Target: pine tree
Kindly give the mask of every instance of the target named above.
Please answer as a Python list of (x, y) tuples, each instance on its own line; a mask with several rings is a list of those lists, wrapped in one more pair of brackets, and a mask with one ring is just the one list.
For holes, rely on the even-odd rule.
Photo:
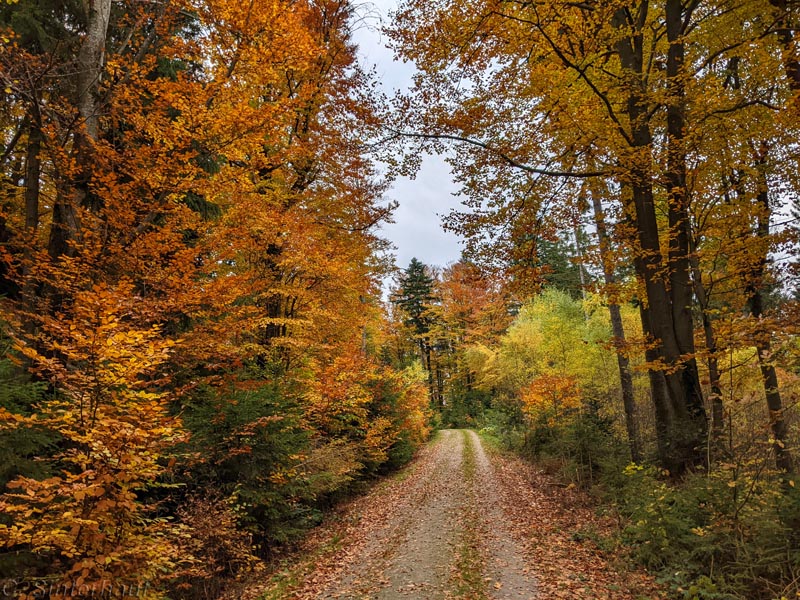
[(435, 320), (435, 316), (431, 309), (437, 301), (435, 293), (435, 279), (431, 276), (429, 267), (413, 257), (409, 265), (398, 278), (398, 287), (391, 301), (401, 310), (405, 318), (403, 322), (413, 333), (416, 342), (419, 348), (421, 359), (428, 375), (429, 394), (432, 404), (442, 404), (443, 397), (434, 384), (434, 370), (432, 364), (432, 347), (431, 330)]

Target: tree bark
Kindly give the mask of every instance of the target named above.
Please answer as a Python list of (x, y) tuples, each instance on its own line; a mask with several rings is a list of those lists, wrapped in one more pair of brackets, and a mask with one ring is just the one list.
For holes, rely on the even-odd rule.
[(725, 438), (724, 434), (725, 424), (724, 402), (722, 397), (721, 380), (717, 356), (718, 348), (713, 323), (709, 314), (710, 301), (707, 288), (704, 284), (698, 258), (695, 253), (696, 245), (693, 241), (690, 262), (695, 295), (700, 309), (706, 348), (708, 355), (706, 362), (709, 375), (711, 414), (711, 446), (716, 454), (725, 454)]
[(420, 345), (423, 357), (424, 364), (428, 375), (428, 379), (429, 395), (431, 406), (438, 406), (435, 390), (434, 381), (434, 376), (432, 366), (431, 354), (432, 354), (430, 346), (425, 340), (421, 340)]
[[(31, 273), (35, 258), (35, 250), (37, 246), (37, 232), (39, 224), (41, 161), (42, 134), (39, 119), (32, 119), (29, 125), (28, 143), (26, 149), (25, 172), (25, 235), (23, 255), (21, 293), (23, 301), (31, 311), (35, 313), (36, 293), (37, 283)], [(26, 318), (22, 327), (29, 333), (33, 333), (35, 326), (34, 320)]]
[[(755, 343), (766, 399), (772, 435), (776, 466), (781, 470), (788, 473), (794, 472), (794, 462), (792, 453), (788, 446), (788, 431), (775, 366), (770, 362), (771, 350), (770, 332), (766, 331), (762, 334), (756, 333)], [(768, 184), (764, 168), (767, 158), (767, 145), (763, 144), (757, 153), (756, 160), (758, 187), (756, 200), (759, 210), (756, 222), (755, 237), (763, 241), (769, 237), (771, 212)], [(749, 309), (753, 319), (760, 321), (764, 314), (764, 302), (763, 293), (767, 259), (767, 244), (763, 244), (763, 250), (751, 272), (747, 288)]]
[(90, 0), (87, 4), (87, 22), (86, 33), (78, 53), (77, 62), (78, 69), (76, 106), (83, 125), (75, 135), (76, 163), (80, 172), (67, 184), (59, 186), (53, 208), (52, 223), (48, 248), (50, 256), (54, 259), (75, 253), (71, 243), (79, 238), (81, 226), (79, 215), (79, 209), (89, 196), (89, 184), (92, 170), (94, 143), (97, 139), (99, 124), (99, 117), (96, 96), (96, 92), (103, 68), (103, 61), (112, 4), (111, 0)]
[[(643, 75), (644, 58), (642, 29), (646, 20), (648, 4), (644, 1), (634, 14), (622, 9), (615, 13), (614, 21), (616, 28), (632, 32), (617, 43), (617, 51), (628, 80), (629, 87), (626, 108), (631, 130), (631, 154), (627, 162), (630, 194), (626, 207), (635, 224), (638, 246), (634, 263), (639, 277), (644, 282), (647, 306), (640, 311), (644, 333), (653, 337), (654, 348), (648, 350), (648, 362), (652, 365), (650, 378), (659, 438), (659, 455), (664, 467), (676, 476), (693, 466), (704, 463), (707, 426), (694, 351), (690, 310), (691, 302), (687, 260), (680, 260), (680, 238), (669, 254), (668, 268), (665, 273), (659, 238), (659, 228), (653, 193), (652, 152), (653, 140), (650, 127)], [(680, 176), (680, 163), (672, 163), (671, 176)], [(667, 7), (675, 10), (675, 0), (670, 0)], [(679, 220), (681, 204), (674, 219)], [(653, 374), (654, 369), (660, 371), (661, 375)]]
[(86, 34), (78, 54), (77, 91), (78, 89), (77, 108), (83, 121), (85, 135), (91, 140), (96, 140), (98, 131), (98, 112), (96, 103), (95, 92), (101, 76), (112, 2), (108, 0), (91, 0), (87, 7), (87, 27)]
[(32, 121), (29, 126), (28, 144), (26, 151), (25, 180), (25, 224), (28, 235), (34, 235), (39, 223), (39, 209), (41, 162), (40, 156), (41, 152), (42, 135), (38, 123)]
[[(633, 388), (633, 380), (629, 360), (624, 352), (626, 340), (620, 307), (613, 297), (608, 306), (615, 346), (618, 367), (630, 456), (632, 461), (637, 463), (641, 461), (641, 446), (638, 428), (637, 410)], [(590, 192), (603, 272), (605, 285), (613, 290), (616, 280), (613, 264), (609, 257), (610, 241), (603, 211), (600, 192), (596, 185)]]

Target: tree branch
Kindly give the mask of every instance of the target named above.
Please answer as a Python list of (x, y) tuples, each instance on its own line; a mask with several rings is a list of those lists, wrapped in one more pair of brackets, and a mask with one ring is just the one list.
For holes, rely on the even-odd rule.
[(469, 144), (484, 149), (498, 157), (512, 167), (526, 172), (545, 176), (556, 177), (589, 178), (608, 175), (607, 171), (560, 171), (536, 167), (520, 162), (501, 151), (484, 142), (471, 138), (450, 134), (433, 134), (412, 132), (393, 131), (393, 135), (381, 141), (383, 142), (402, 137), (418, 139), (439, 140), (449, 140)]

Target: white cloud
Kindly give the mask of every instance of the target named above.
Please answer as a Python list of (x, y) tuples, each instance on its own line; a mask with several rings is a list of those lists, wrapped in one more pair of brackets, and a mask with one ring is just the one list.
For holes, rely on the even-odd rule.
[[(396, 246), (397, 265), (403, 269), (414, 256), (426, 264), (444, 266), (460, 258), (459, 238), (442, 228), (442, 217), (460, 204), (452, 194), (458, 189), (454, 183), (448, 166), (440, 156), (425, 156), (416, 179), (399, 178), (387, 194), (387, 199), (399, 201), (399, 206), (394, 215), (395, 223), (384, 225), (381, 232)], [(396, 0), (375, 0), (360, 5), (358, 9), (361, 19), (357, 24), (353, 39), (359, 46), (359, 56), (365, 68), (375, 67), (376, 75), (387, 95), (392, 95), (396, 90), (405, 91), (410, 85), (414, 70), (413, 65), (393, 60), (393, 52), (386, 47), (387, 39), (380, 32), (381, 25), (389, 23), (389, 12), (397, 8)]]

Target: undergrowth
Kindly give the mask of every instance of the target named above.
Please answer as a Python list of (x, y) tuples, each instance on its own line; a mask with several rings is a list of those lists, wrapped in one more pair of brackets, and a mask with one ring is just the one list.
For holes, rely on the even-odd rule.
[(620, 521), (616, 540), (603, 539), (599, 549), (626, 548), (629, 559), (653, 572), (669, 589), (671, 597), (683, 600), (784, 600), (800, 597), (800, 495), (794, 481), (772, 470), (768, 448), (741, 454), (754, 458), (713, 462), (709, 469), (691, 473), (676, 481), (657, 467), (630, 463), (625, 445), (616, 435), (610, 423), (589, 410), (557, 423), (527, 423), (503, 412), (489, 411), (480, 432), (505, 448), (515, 451), (561, 479), (583, 486), (598, 500), (598, 510), (614, 513)]

